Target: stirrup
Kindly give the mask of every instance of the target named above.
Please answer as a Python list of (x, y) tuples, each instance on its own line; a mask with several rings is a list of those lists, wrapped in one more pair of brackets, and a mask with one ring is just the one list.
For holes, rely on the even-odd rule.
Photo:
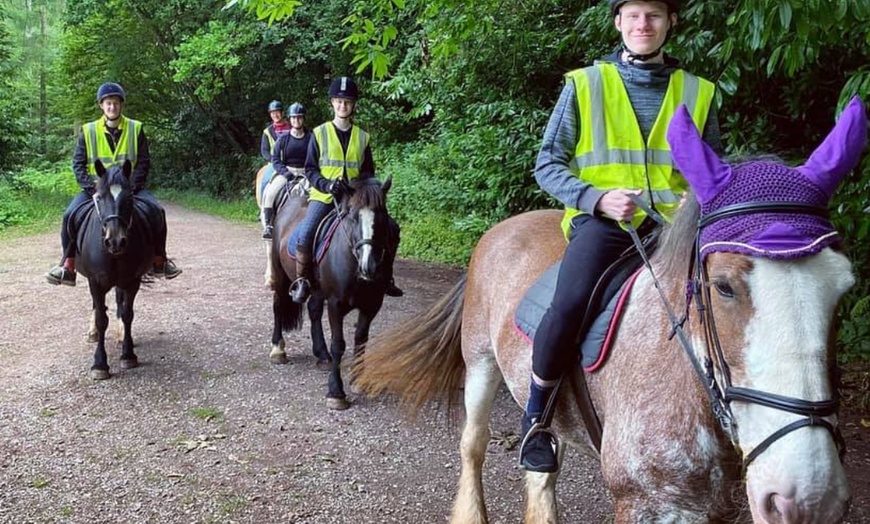
[[(551, 430), (549, 426), (544, 426), (540, 421), (533, 419), (532, 425), (526, 433), (520, 445), (518, 465), (524, 470), (542, 473), (554, 473), (558, 471), (560, 467), (558, 454), (559, 444), (559, 440), (556, 434)], [(549, 444), (552, 448), (553, 455), (555, 459), (555, 468), (536, 469), (527, 467), (524, 463), (525, 450), (530, 438), (538, 434), (546, 434), (550, 440)]]
[(265, 226), (262, 234), (262, 238), (265, 240), (269, 240), (273, 238), (273, 226), (269, 225), (268, 225), (266, 226)]
[(309, 280), (305, 277), (298, 277), (291, 285), (289, 293), (293, 301), (300, 304), (306, 302), (310, 295), (311, 286)]

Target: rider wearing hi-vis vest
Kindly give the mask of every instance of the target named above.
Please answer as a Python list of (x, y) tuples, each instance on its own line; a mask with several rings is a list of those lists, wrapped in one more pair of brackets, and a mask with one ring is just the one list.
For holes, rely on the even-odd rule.
[(670, 221), (680, 204), (688, 184), (674, 167), (666, 136), (667, 128), (678, 107), (684, 103), (705, 140), (717, 153), (722, 151), (717, 118), (713, 106), (715, 85), (681, 69), (677, 60), (665, 54), (662, 49), (679, 18), (680, 0), (610, 0), (610, 17), (623, 42), (614, 53), (591, 66), (567, 73), (564, 88), (548, 122), (535, 168), (535, 177), (540, 187), (565, 207), (561, 228), (568, 242), (559, 270), (553, 297), (537, 328), (533, 342), (529, 395), (521, 425), (520, 465), (526, 470), (547, 473), (558, 472), (557, 440), (549, 425), (553, 414), (554, 394), (562, 376), (576, 368), (577, 341), (584, 339), (582, 315), (602, 274), (632, 244), (630, 225), (643, 237), (653, 231), (658, 223), (643, 210), (648, 208)]
[[(612, 63), (598, 62), (593, 66), (569, 72), (565, 78), (575, 86), (581, 129), (571, 170), (577, 177), (602, 190), (621, 189), (642, 190), (640, 198), (670, 221), (688, 187), (683, 177), (674, 169), (666, 136), (668, 124), (680, 105), (685, 104), (698, 128), (703, 130), (713, 101), (715, 86), (711, 82), (678, 69), (672, 73), (658, 115), (645, 143), (631, 103), (616, 66)], [(567, 239), (570, 231), (571, 220), (583, 211), (568, 206), (563, 217), (562, 228)], [(638, 207), (630, 223), (637, 228), (646, 218), (646, 213)], [(593, 99), (603, 102), (593, 104)], [(603, 92), (610, 94), (605, 99)]]
[(113, 151), (106, 136), (107, 132), (105, 120), (101, 119), (82, 125), (88, 161), (88, 171), (91, 175), (96, 176), (95, 162), (99, 159), (103, 164), (107, 168), (117, 164), (123, 164), (125, 160), (129, 160), (135, 170), (138, 159), (138, 139), (142, 129), (142, 123), (122, 115), (119, 120), (117, 127), (120, 131), (120, 136)]
[[(310, 186), (309, 200), (305, 216), (297, 227), (296, 262), (296, 277), (289, 292), (296, 303), (304, 303), (310, 295), (313, 264), (312, 256), (314, 239), (317, 227), (333, 208), (333, 198), (340, 198), (348, 191), (347, 180), (375, 177), (369, 134), (354, 124), (352, 118), (359, 93), (357, 85), (350, 77), (343, 76), (335, 79), (330, 85), (328, 94), (334, 113), (334, 119), (315, 128), (312, 132), (314, 140), (310, 140), (305, 166), (305, 174)], [(402, 290), (395, 286), (393, 279), (393, 264), (398, 246), (400, 230), (396, 222), (390, 218), (389, 225), (393, 241), (386, 244), (383, 262), (387, 284), (385, 294), (389, 296), (398, 297), (403, 295)]]
[[(320, 152), (320, 175), (324, 178), (331, 181), (338, 179), (345, 175), (350, 180), (357, 178), (360, 173), (364, 152), (369, 145), (369, 134), (357, 126), (352, 126), (346, 152), (344, 151), (334, 126), (329, 122), (315, 128), (312, 133)], [(333, 203), (333, 196), (329, 193), (320, 191), (312, 187), (309, 199), (327, 204)]]
[[(73, 170), (82, 191), (75, 196), (63, 216), (61, 238), (63, 252), (61, 263), (50, 270), (45, 277), (50, 284), (76, 286), (75, 256), (77, 249), (74, 228), (70, 227), (70, 219), (75, 210), (84, 205), (93, 197), (95, 190), (96, 165), (97, 159), (107, 168), (130, 161), (132, 168), (130, 185), (137, 199), (147, 202), (151, 207), (163, 213), (163, 208), (154, 196), (145, 187), (150, 168), (150, 156), (147, 139), (141, 122), (126, 117), (122, 113), (126, 95), (121, 85), (110, 81), (98, 87), (96, 100), (103, 114), (98, 120), (83, 125), (73, 156)], [(177, 277), (183, 272), (166, 256), (166, 231), (165, 227), (154, 234), (154, 247), (155, 257), (151, 274), (156, 277), (170, 279)]]

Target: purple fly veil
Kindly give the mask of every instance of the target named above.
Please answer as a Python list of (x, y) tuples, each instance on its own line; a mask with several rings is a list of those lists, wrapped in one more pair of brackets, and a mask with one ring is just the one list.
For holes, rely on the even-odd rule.
[[(675, 165), (691, 185), (701, 207), (701, 216), (705, 216), (725, 207), (745, 203), (781, 202), (803, 204), (825, 208), (839, 183), (857, 164), (867, 141), (867, 120), (863, 104), (856, 96), (848, 105), (833, 129), (804, 165), (794, 168), (773, 161), (752, 161), (731, 165), (726, 163), (705, 143), (685, 107), (680, 106), (667, 131)], [(839, 237), (829, 220), (821, 216), (799, 213), (760, 212), (726, 217), (708, 225), (699, 233), (702, 257), (711, 252), (732, 252), (777, 259), (793, 259), (816, 253), (838, 241)]]

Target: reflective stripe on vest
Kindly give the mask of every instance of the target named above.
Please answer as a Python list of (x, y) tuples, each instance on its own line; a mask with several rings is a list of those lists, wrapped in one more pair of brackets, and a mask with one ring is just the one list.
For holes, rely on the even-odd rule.
[(267, 136), (269, 143), (269, 147), (270, 153), (274, 153), (274, 147), (277, 141), (277, 134), (271, 124), (270, 126), (263, 130), (263, 134)]
[[(319, 163), (321, 177), (331, 180), (340, 178), (345, 172), (349, 180), (358, 177), (364, 159), (365, 151), (369, 143), (369, 134), (356, 126), (352, 126), (347, 151), (344, 151), (335, 128), (331, 121), (319, 126), (313, 130), (313, 136), (316, 141), (320, 152)], [(328, 204), (332, 202), (332, 195), (311, 188), (309, 200), (314, 200)]]
[[(600, 190), (620, 189), (643, 190), (642, 197), (667, 219), (671, 219), (688, 185), (674, 166), (666, 136), (668, 125), (679, 105), (685, 104), (699, 130), (703, 130), (715, 93), (715, 87), (712, 83), (678, 69), (672, 73), (659, 113), (645, 143), (626, 89), (615, 64), (600, 63), (566, 74), (567, 81), (573, 81), (576, 93), (580, 127), (578, 141), (570, 169), (575, 175)], [(583, 211), (567, 207), (561, 224), (567, 237), (572, 219)], [(646, 214), (638, 208), (632, 221), (636, 227), (645, 219)]]
[(96, 175), (95, 163), (99, 159), (106, 168), (119, 164), (123, 164), (124, 160), (129, 160), (135, 169), (138, 158), (138, 138), (142, 128), (141, 122), (122, 116), (118, 127), (121, 133), (113, 151), (106, 136), (107, 130), (104, 118), (83, 125), (82, 129), (85, 140), (86, 150), (88, 161), (88, 170), (91, 175)]

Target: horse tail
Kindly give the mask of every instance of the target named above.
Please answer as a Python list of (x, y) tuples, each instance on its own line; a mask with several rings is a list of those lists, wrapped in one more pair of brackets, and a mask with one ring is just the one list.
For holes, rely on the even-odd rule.
[(374, 337), (366, 345), (367, 351), (353, 366), (355, 387), (367, 395), (393, 394), (399, 398), (401, 405), (413, 413), (419, 413), (422, 406), (429, 401), (447, 402), (448, 410), (458, 399), (460, 382), (464, 374), (465, 366), (461, 350), (461, 329), (466, 280), (464, 275), (450, 292), (439, 300), (422, 318), (416, 317)]
[(286, 332), (296, 330), (302, 327), (303, 319), (303, 306), (293, 301), (287, 290), (275, 290), (273, 298), (274, 304), (276, 307), (276, 321), (280, 323), (281, 332)]

